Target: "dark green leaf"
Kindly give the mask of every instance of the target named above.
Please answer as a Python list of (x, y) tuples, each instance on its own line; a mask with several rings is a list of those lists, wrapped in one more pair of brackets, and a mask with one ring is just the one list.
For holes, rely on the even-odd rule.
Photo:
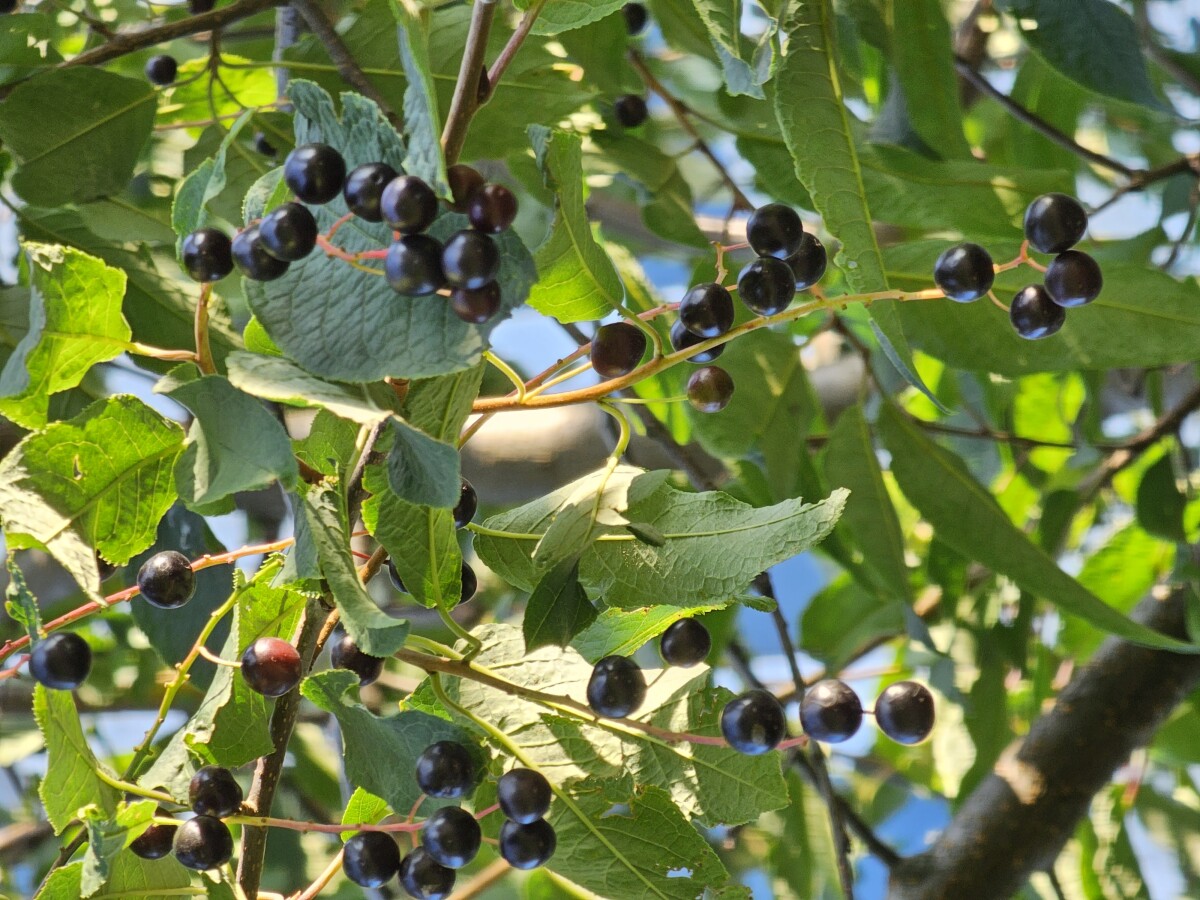
[(394, 443), (388, 459), (389, 484), (399, 498), (414, 504), (452, 508), (459, 502), (461, 481), (459, 455), (456, 446), (436, 439), (398, 418), (391, 421)]
[(48, 818), (56, 833), (61, 833), (86, 807), (95, 807), (107, 815), (113, 815), (120, 798), (119, 793), (95, 774), (99, 765), (84, 736), (72, 692), (51, 690), (39, 684), (34, 689), (33, 711), (39, 727), (45, 739), (48, 757), (46, 774), (38, 788)]
[(424, 14), (412, 0), (400, 0), (391, 4), (397, 18), (400, 62), (406, 79), (403, 104), (405, 129), (408, 137), (407, 153), (404, 160), (404, 172), (421, 178), (443, 196), (448, 196), (445, 167), (440, 145), (441, 121), (429, 54), (428, 24)]
[(597, 612), (579, 582), (579, 558), (564, 559), (545, 573), (530, 595), (523, 618), (523, 631), (527, 649), (532, 650), (549, 645), (565, 646), (596, 619)]
[(1170, 541), (1187, 542), (1184, 525), (1184, 515), (1187, 505), (1187, 499), (1180, 491), (1177, 484), (1174, 464), (1170, 453), (1165, 453), (1145, 471), (1137, 489), (1136, 506), (1138, 522), (1149, 533)]

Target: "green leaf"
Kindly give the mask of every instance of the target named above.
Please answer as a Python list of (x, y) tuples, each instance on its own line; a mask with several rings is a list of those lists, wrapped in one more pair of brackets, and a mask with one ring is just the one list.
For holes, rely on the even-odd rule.
[[(489, 331), (505, 317), (500, 315), (481, 328), (459, 320), (448, 304), (397, 294), (378, 273), (373, 274), (319, 252), (293, 264), (283, 277), (269, 282), (245, 282), (248, 304), (273, 342), (312, 375), (337, 381), (370, 382), (389, 376), (404, 378), (428, 377), (467, 369), (479, 362)], [(296, 111), (296, 143), (323, 141), (339, 149), (350, 167), (379, 160), (401, 169), (405, 158), (405, 146), (374, 104), (353, 93), (342, 95), (343, 116), (339, 121), (330, 97), (310, 82), (293, 81), (289, 89)], [(531, 257), (517, 235), (511, 230), (494, 237), (501, 259), (499, 282), (505, 314), (523, 302), (537, 274)], [(353, 219), (339, 228), (334, 242), (346, 252), (383, 249), (393, 241), (388, 226)], [(466, 216), (445, 212), (427, 232), (439, 241), (467, 226)], [(341, 196), (313, 211), (323, 232), (348, 211)]]
[(92, 598), (98, 597), (99, 579), (94, 550), (119, 567), (153, 542), (158, 521), (175, 500), (172, 471), (182, 443), (182, 430), (132, 396), (118, 395), (93, 404), (72, 420), (55, 423), (25, 438), (0, 462), (0, 514), (8, 549), (43, 549), (50, 553)]
[(333, 383), (311, 375), (295, 364), (280, 357), (264, 356), (240, 351), (230, 354), (227, 360), (228, 379), (232, 385), (250, 395), (291, 406), (325, 409), (345, 419), (365, 425), (373, 425), (389, 417), (392, 413), (390, 406), (391, 391), (385, 385), (365, 385)]
[(23, 574), (13, 554), (7, 554), (6, 565), (9, 575), (9, 581), (5, 593), (6, 600), (5, 608), (9, 616), (22, 627), (31, 640), (36, 642), (42, 626), (40, 611), (35, 597), (29, 589)]
[(0, 139), (21, 165), (12, 177), (12, 187), (29, 204), (51, 207), (82, 202), (120, 192), (130, 180), (135, 165), (151, 133), (157, 102), (157, 91), (143, 78), (129, 79), (105, 70), (88, 68), (68, 68), (43, 72), (16, 86), (0, 106)]
[[(391, 716), (375, 716), (357, 701), (358, 676), (343, 670), (329, 670), (306, 678), (300, 687), (304, 697), (337, 718), (343, 741), (346, 776), (350, 783), (384, 799), (394, 812), (406, 814), (422, 794), (413, 777), (417, 758), (433, 742), (448, 740), (469, 744), (469, 740), (461, 729), (446, 720), (415, 710), (407, 710)], [(432, 806), (443, 805), (438, 800), (427, 800)]]
[(296, 457), (323, 474), (346, 477), (355, 457), (355, 445), (360, 428), (352, 422), (339, 417), (328, 410), (322, 409), (314, 417), (307, 436), (302, 440), (294, 442)]
[(599, 614), (598, 618), (572, 640), (571, 645), (592, 664), (609, 655), (630, 656), (648, 642), (658, 636), (676, 621), (725, 608), (735, 601), (728, 600), (689, 607), (659, 606), (632, 610), (606, 609)]
[(33, 712), (46, 743), (48, 757), (46, 774), (39, 786), (39, 792), (49, 821), (58, 835), (86, 808), (94, 806), (109, 816), (115, 813), (120, 794), (97, 776), (99, 764), (91, 750), (83, 733), (73, 695), (68, 691), (50, 690), (38, 683), (34, 689)]
[(1170, 453), (1166, 453), (1145, 471), (1138, 486), (1136, 498), (1136, 509), (1138, 522), (1147, 532), (1170, 541), (1184, 542), (1188, 540), (1184, 526), (1184, 515), (1187, 505), (1187, 499), (1178, 488), (1173, 460)]
[(398, 418), (393, 418), (391, 423), (394, 440), (388, 459), (389, 484), (399, 498), (415, 504), (449, 508), (456, 506), (460, 498), (461, 482), (459, 453), (455, 446), (436, 439)]
[(141, 831), (143, 826), (153, 818), (157, 804), (152, 800), (142, 800), (131, 803), (121, 803), (115, 818), (94, 808), (88, 810), (83, 820), (88, 839), (80, 883), (81, 898), (91, 897), (105, 885), (111, 876), (111, 869), (115, 858), (132, 838), (133, 830)]
[(421, 178), (443, 197), (449, 195), (444, 159), (441, 150), (441, 122), (435, 85), (430, 61), (427, 16), (413, 0), (393, 0), (391, 5), (398, 23), (399, 58), (406, 80), (403, 104), (405, 130), (409, 139), (404, 164), (404, 172)]
[(203, 226), (208, 219), (207, 204), (218, 196), (226, 186), (226, 155), (243, 127), (253, 115), (253, 110), (245, 110), (230, 127), (224, 136), (215, 154), (201, 163), (182, 180), (176, 190), (172, 211), (172, 226), (179, 239)]
[(892, 456), (891, 469), (906, 496), (935, 529), (939, 538), (958, 553), (1012, 579), (1022, 589), (1107, 632), (1145, 646), (1189, 653), (1200, 652), (1200, 647), (1165, 636), (1127, 618), (1070, 577), (1015, 526), (993, 498), (967, 471), (961, 460), (926, 438), (891, 405), (884, 405), (878, 418), (884, 441)]
[[(388, 803), (383, 799), (360, 787), (356, 787), (346, 804), (341, 819), (342, 823), (350, 824), (374, 823), (381, 820), (387, 815), (389, 810)], [(355, 831), (349, 830), (339, 834), (343, 841), (353, 835)]]
[(549, 570), (536, 585), (527, 602), (523, 620), (523, 632), (527, 649), (532, 650), (549, 645), (564, 646), (597, 618), (597, 612), (579, 582), (579, 558), (575, 557), (562, 560)]
[[(624, 6), (624, 0), (547, 0), (542, 7), (533, 28), (534, 34), (545, 35), (552, 35), (582, 27), (605, 17)], [(535, 0), (515, 0), (514, 4), (518, 9), (527, 10), (534, 5)]]
[[(724, 70), (726, 88), (731, 95), (746, 95), (759, 99), (765, 96), (761, 86), (769, 75), (772, 58), (768, 55), (765, 59), (766, 65), (750, 63), (745, 59), (744, 44), (740, 29), (743, 13), (741, 0), (692, 0), (697, 12), (708, 31), (710, 39)], [(777, 28), (773, 21), (767, 32), (765, 44), (770, 42)]]
[[(602, 535), (585, 550), (580, 563), (580, 580), (591, 596), (603, 598), (608, 605), (625, 609), (646, 606), (692, 606), (736, 596), (761, 572), (815, 545), (831, 531), (848, 496), (843, 490), (814, 505), (793, 498), (772, 506), (754, 508), (720, 492), (684, 493), (663, 482), (663, 472), (639, 474), (629, 489), (631, 501), (623, 517), (658, 528), (666, 540), (662, 547), (648, 546), (627, 532)], [(542, 573), (530, 556), (558, 513), (598, 474), (594, 473), (540, 499), (487, 520), (475, 539), (475, 550), (489, 567), (522, 590), (533, 590)], [(653, 488), (643, 492), (642, 480)]]
[[(160, 900), (166, 897), (192, 895), (191, 880), (188, 870), (170, 857), (154, 861), (144, 860), (129, 852), (119, 854), (113, 859), (108, 880), (103, 888), (91, 895), (90, 900)], [(51, 873), (36, 895), (35, 900), (79, 900), (83, 895), (83, 862), (79, 861), (60, 868)]]
[(214, 375), (195, 378), (195, 367), (188, 365), (172, 372), (156, 389), (180, 403), (192, 412), (194, 417), (175, 470), (180, 497), (192, 508), (202, 507), (230, 497), (237, 492), (262, 489), (278, 481), (286, 487), (291, 487), (299, 474), (288, 436), (282, 425), (259, 401), (233, 387), (227, 379)]
[(546, 185), (555, 195), (555, 216), (549, 234), (535, 252), (538, 280), (529, 294), (529, 302), (535, 309), (564, 323), (600, 318), (624, 304), (624, 290), (613, 263), (593, 236), (585, 205), (580, 136), (533, 125), (528, 132)]
[[(805, 652), (824, 663), (828, 672), (835, 673), (857, 658), (876, 641), (905, 633), (904, 605), (897, 600), (885, 597), (856, 581), (842, 578), (818, 592), (805, 609), (800, 621), (800, 645)], [(851, 493), (851, 505), (858, 496)]]
[(35, 429), (47, 424), (50, 395), (78, 386), (93, 365), (113, 359), (126, 348), (132, 333), (120, 310), (126, 282), (125, 273), (73, 248), (30, 243), (24, 245), (30, 283), (28, 329), (0, 372), (0, 413), (25, 428)]
[(347, 631), (359, 647), (368, 654), (383, 657), (389, 656), (402, 647), (409, 630), (407, 620), (393, 618), (382, 611), (367, 593), (359, 578), (349, 547), (349, 539), (344, 502), (339, 492), (330, 486), (323, 484), (311, 487), (304, 496), (304, 515), (319, 559), (321, 571), (331, 590)]

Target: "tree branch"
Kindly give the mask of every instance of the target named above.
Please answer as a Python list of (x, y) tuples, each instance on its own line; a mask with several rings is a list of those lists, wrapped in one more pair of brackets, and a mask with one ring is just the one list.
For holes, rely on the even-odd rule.
[(475, 0), (464, 52), (441, 140), (445, 161), (448, 166), (456, 163), (462, 151), (470, 122), (480, 102), (481, 75), (486, 74), (485, 57), (489, 33), (496, 10), (496, 0)]

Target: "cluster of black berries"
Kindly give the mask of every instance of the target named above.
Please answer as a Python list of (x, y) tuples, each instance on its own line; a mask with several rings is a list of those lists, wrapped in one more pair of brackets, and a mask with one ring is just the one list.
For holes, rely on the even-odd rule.
[[(1045, 271), (1044, 284), (1029, 284), (1016, 294), (1010, 306), (1010, 320), (1017, 333), (1028, 340), (1052, 336), (1064, 325), (1067, 309), (1086, 305), (1098, 297), (1104, 284), (1099, 264), (1090, 255), (1071, 248), (1083, 237), (1088, 225), (1087, 213), (1076, 199), (1063, 194), (1052, 193), (1037, 197), (1026, 210), (1024, 221), (1025, 238), (1037, 251), (1056, 255)], [(990, 254), (978, 244), (962, 243), (946, 249), (935, 263), (934, 282), (951, 300), (971, 302), (987, 294), (993, 285), (995, 272)]]
[[(464, 477), (461, 482), (459, 503), (454, 507), (452, 514), (455, 527), (459, 529), (465, 528), (473, 519), (478, 507), (478, 496), (472, 484)], [(478, 588), (478, 579), (472, 567), (464, 559), (461, 571), (461, 590), (460, 603), (465, 603), (473, 597)], [(401, 593), (408, 593), (393, 560), (389, 557), (387, 564), (389, 577), (395, 589)]]
[(221, 819), (237, 814), (241, 809), (243, 798), (242, 788), (228, 769), (210, 765), (198, 770), (189, 783), (189, 800), (195, 816), (177, 825), (158, 823), (150, 825), (129, 847), (139, 857), (153, 861), (173, 852), (177, 861), (187, 868), (202, 871), (218, 868), (228, 862), (233, 853), (233, 841), (228, 826)]
[[(859, 731), (864, 713), (860, 700), (849, 686), (838, 680), (826, 680), (813, 685), (806, 693), (801, 705), (801, 723), (805, 733), (815, 740), (831, 743), (846, 741)], [(935, 716), (934, 700), (928, 689), (915, 682), (903, 681), (891, 684), (877, 697), (874, 712), (877, 723), (884, 734), (899, 743), (910, 745), (922, 742), (932, 732)]]

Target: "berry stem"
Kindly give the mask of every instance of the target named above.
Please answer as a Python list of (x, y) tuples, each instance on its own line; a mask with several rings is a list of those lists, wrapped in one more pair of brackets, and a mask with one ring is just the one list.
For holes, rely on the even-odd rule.
[(201, 645), (198, 650), (200, 656), (216, 665), (232, 668), (241, 668), (241, 662), (228, 660), (224, 659), (213, 653), (205, 646)]
[(507, 363), (490, 350), (483, 352), (484, 358), (509, 379), (513, 385), (516, 397), (519, 401), (523, 401), (526, 395), (526, 385), (517, 372)]
[(403, 822), (386, 824), (364, 823), (320, 823), (264, 816), (252, 816), (236, 815), (225, 818), (226, 823), (262, 828), (276, 828), (294, 831), (338, 834), (346, 831), (359, 832), (409, 833), (421, 830), (426, 822)]
[(335, 856), (326, 867), (309, 886), (289, 900), (313, 900), (318, 897), (342, 869), (344, 851), (339, 849)]
[[(368, 266), (362, 265), (359, 261), (360, 256), (343, 250), (330, 242), (328, 238), (323, 235), (318, 235), (316, 240), (318, 245), (326, 255), (342, 260), (354, 268), (372, 275), (383, 276), (384, 271)], [(385, 255), (387, 251), (382, 251)]]
[(195, 311), (194, 334), (196, 351), (195, 356), (196, 363), (202, 373), (207, 375), (217, 373), (211, 349), (209, 330), (209, 305), (212, 293), (212, 285), (206, 282), (201, 288)]
[(119, 778), (109, 774), (99, 763), (94, 770), (96, 777), (118, 791), (158, 801), (160, 803), (172, 805), (179, 805), (172, 796), (163, 792), (152, 790)]
[(437, 611), (445, 626), (457, 637), (469, 646), (463, 658), (466, 662), (472, 659), (482, 650), (482, 643), (459, 624), (445, 608), (439, 605)]

